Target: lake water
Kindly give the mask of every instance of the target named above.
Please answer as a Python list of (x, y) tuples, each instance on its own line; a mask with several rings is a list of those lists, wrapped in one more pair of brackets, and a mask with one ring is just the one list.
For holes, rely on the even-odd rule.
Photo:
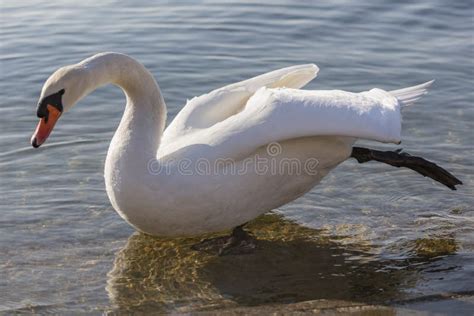
[[(474, 307), (474, 185), (473, 165), (474, 95), (473, 1), (380, 1), (372, 5), (347, 0), (317, 5), (309, 1), (213, 1), (135, 2), (125, 5), (119, 1), (1, 1), (0, 102), (0, 312), (113, 313), (140, 311), (180, 312), (225, 309), (229, 312), (261, 313), (275, 308), (288, 311), (327, 308), (337, 312), (343, 306), (361, 312), (373, 309), (389, 313), (422, 310), (443, 313), (470, 314)], [(35, 108), (43, 82), (56, 69), (104, 50), (127, 53), (144, 63), (156, 77), (162, 89), (172, 119), (190, 97), (274, 69), (300, 63), (316, 62), (322, 71), (308, 89), (342, 89), (357, 91), (378, 87), (391, 90), (437, 79), (429, 94), (415, 106), (404, 109), (402, 148), (411, 153), (421, 155), (442, 165), (465, 183), (455, 192), (412, 172), (374, 163), (360, 165), (353, 161), (344, 162), (306, 196), (252, 223), (249, 228), (259, 238), (262, 248), (252, 255), (220, 257), (189, 251), (189, 246), (198, 239), (163, 240), (136, 233), (112, 209), (104, 189), (103, 166), (107, 148), (126, 103), (120, 90), (112, 86), (99, 89), (62, 118), (48, 143), (40, 149), (32, 149), (28, 141), (37, 122)], [(398, 146), (364, 143), (377, 148), (394, 148)]]

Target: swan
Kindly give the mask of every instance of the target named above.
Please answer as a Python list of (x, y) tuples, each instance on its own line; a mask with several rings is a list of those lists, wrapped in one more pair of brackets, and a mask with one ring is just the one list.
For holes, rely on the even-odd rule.
[(136, 229), (148, 234), (162, 236), (188, 236), (233, 229), (232, 240), (248, 238), (241, 226), (256, 217), (300, 197), (316, 185), (331, 170), (350, 157), (355, 158), (361, 163), (373, 160), (390, 164), (397, 167), (407, 167), (436, 180), (453, 189), (460, 181), (443, 169), (426, 160), (397, 151), (385, 152), (353, 146), (357, 139), (399, 144), (401, 139), (401, 108), (412, 104), (425, 94), (433, 81), (407, 88), (388, 92), (378, 88), (358, 93), (335, 90), (308, 91), (300, 89), (317, 76), (319, 69), (315, 64), (298, 65), (277, 70), (240, 82), (231, 84), (190, 100), (165, 130), (166, 106), (159, 87), (152, 74), (138, 61), (124, 54), (116, 53), (100, 53), (75, 64), (60, 68), (49, 77), (43, 86), (36, 112), (40, 120), (30, 142), (35, 149), (45, 142), (59, 118), (81, 99), (99, 87), (111, 83), (122, 88), (126, 97), (126, 105), (122, 118), (109, 146), (104, 171), (106, 191), (112, 205), (121, 217)]

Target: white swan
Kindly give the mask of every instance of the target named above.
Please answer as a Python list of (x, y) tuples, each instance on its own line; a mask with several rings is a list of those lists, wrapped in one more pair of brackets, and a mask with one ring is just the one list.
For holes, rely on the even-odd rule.
[[(109, 147), (105, 165), (105, 180), (107, 193), (114, 208), (125, 220), (138, 230), (154, 235), (170, 236), (193, 235), (233, 228), (297, 198), (315, 186), (329, 171), (351, 156), (353, 143), (359, 138), (385, 142), (399, 143), (401, 127), (400, 107), (412, 103), (424, 94), (433, 81), (413, 87), (389, 92), (379, 89), (358, 93), (339, 91), (312, 91), (298, 90), (318, 75), (318, 67), (311, 64), (285, 68), (221, 88), (190, 100), (165, 130), (166, 107), (158, 85), (151, 74), (140, 63), (128, 56), (116, 53), (101, 53), (76, 64), (60, 68), (46, 82), (42, 90), (37, 112), (40, 122), (32, 139), (32, 146), (37, 147), (45, 141), (60, 115), (72, 108), (75, 103), (98, 87), (111, 83), (120, 86), (125, 92), (127, 103), (122, 119)], [(377, 160), (386, 162), (382, 158), (359, 153), (358, 161)]]

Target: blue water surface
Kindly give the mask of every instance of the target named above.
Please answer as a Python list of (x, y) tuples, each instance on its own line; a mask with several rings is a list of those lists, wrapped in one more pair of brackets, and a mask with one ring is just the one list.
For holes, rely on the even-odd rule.
[[(59, 313), (117, 311), (186, 311), (293, 303), (326, 299), (394, 305), (403, 300), (450, 296), (461, 297), (450, 309), (461, 313), (471, 307), (474, 284), (474, 181), (473, 171), (474, 91), (474, 5), (472, 1), (378, 1), (370, 4), (359, 1), (129, 1), (24, 1), (4, 0), (0, 2), (0, 208), (0, 311), (29, 311)], [(360, 91), (376, 87), (392, 90), (436, 79), (427, 97), (403, 111), (403, 149), (435, 161), (459, 177), (465, 184), (455, 192), (413, 172), (373, 163), (361, 165), (349, 160), (330, 173), (320, 185), (295, 202), (277, 210), (279, 227), (258, 223), (254, 231), (267, 232), (268, 243), (260, 257), (238, 258), (247, 275), (229, 262), (185, 252), (186, 241), (161, 241), (137, 234), (114, 212), (104, 190), (103, 165), (108, 145), (126, 104), (122, 92), (114, 86), (103, 87), (83, 100), (61, 120), (45, 147), (32, 149), (28, 141), (37, 122), (35, 110), (42, 84), (55, 69), (106, 50), (127, 53), (142, 62), (155, 76), (163, 92), (171, 120), (189, 99), (218, 87), (282, 67), (302, 63), (316, 63), (321, 69), (317, 78), (306, 88)], [(295, 234), (312, 238), (308, 245), (284, 239)], [(361, 142), (376, 148), (394, 148), (398, 146)], [(276, 266), (266, 261), (270, 256), (282, 265)]]

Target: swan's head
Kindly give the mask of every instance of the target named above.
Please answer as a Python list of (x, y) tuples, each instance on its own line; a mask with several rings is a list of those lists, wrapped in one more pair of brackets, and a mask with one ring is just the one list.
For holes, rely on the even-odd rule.
[(37, 109), (37, 115), (40, 119), (36, 129), (31, 139), (32, 146), (36, 148), (45, 142), (54, 127), (60, 116), (74, 106), (77, 101), (86, 94), (87, 88), (86, 69), (74, 65), (60, 68), (52, 74), (44, 84), (38, 104)]

